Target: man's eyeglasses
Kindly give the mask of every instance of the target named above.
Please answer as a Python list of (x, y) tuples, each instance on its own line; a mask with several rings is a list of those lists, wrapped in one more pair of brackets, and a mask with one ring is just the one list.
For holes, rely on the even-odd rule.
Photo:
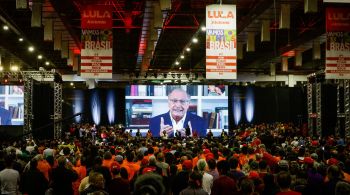
[(188, 100), (181, 100), (173, 99), (169, 99), (170, 102), (174, 104), (179, 103), (183, 105), (188, 103), (190, 101)]

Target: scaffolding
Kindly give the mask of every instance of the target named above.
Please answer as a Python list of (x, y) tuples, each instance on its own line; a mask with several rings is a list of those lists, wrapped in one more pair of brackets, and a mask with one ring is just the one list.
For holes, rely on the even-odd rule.
[(32, 131), (32, 121), (34, 117), (33, 114), (32, 104), (33, 100), (33, 95), (32, 97), (33, 91), (33, 79), (30, 77), (26, 77), (25, 75), (24, 80), (24, 116), (23, 133), (26, 134), (27, 134)]
[(0, 77), (7, 77), (9, 82), (24, 82), (24, 109), (23, 134), (30, 134), (32, 131), (32, 120), (34, 119), (33, 110), (33, 90), (34, 80), (42, 82), (54, 82), (54, 112), (53, 116), (54, 122), (54, 134), (55, 138), (61, 138), (61, 132), (62, 126), (60, 122), (62, 115), (62, 82), (55, 82), (55, 77), (57, 73), (53, 71), (26, 71), (8, 72), (0, 72)]
[(308, 118), (308, 135), (312, 137), (313, 135), (313, 127), (314, 129), (313, 122), (313, 117), (312, 119), (313, 110), (312, 93), (312, 89), (313, 85), (312, 83), (308, 83), (307, 86), (307, 102)]
[(317, 115), (316, 118), (316, 134), (318, 137), (322, 137), (322, 90), (322, 84), (323, 83), (319, 82), (317, 83), (316, 84), (315, 94), (316, 96), (315, 107)]
[(62, 83), (58, 82), (54, 82), (54, 113), (53, 117), (54, 121), (54, 138), (57, 139), (61, 138), (62, 132), (62, 123), (60, 122), (62, 118)]
[(350, 135), (350, 96), (349, 98), (350, 92), (350, 84), (349, 80), (345, 80), (344, 83), (344, 105), (345, 123), (345, 137), (349, 137)]

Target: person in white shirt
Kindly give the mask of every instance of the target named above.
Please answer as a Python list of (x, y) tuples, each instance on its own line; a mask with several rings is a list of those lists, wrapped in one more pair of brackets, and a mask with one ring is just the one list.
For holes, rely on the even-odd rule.
[(18, 171), (12, 168), (13, 160), (12, 156), (6, 156), (5, 159), (5, 164), (6, 168), (0, 172), (0, 180), (1, 190), (1, 194), (12, 195), (17, 195), (19, 192), (19, 190), (20, 176)]
[(199, 172), (201, 173), (203, 177), (202, 178), (202, 186), (203, 190), (207, 192), (209, 194), (211, 194), (211, 188), (213, 184), (213, 176), (207, 173), (206, 171), (207, 167), (207, 163), (206, 163), (205, 159), (199, 159), (197, 163), (197, 167)]

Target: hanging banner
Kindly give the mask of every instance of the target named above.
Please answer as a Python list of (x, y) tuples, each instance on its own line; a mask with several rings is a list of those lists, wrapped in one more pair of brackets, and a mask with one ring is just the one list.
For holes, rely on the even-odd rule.
[(81, 40), (82, 44), (81, 55), (81, 77), (86, 78), (112, 78), (112, 52), (113, 38), (112, 29), (106, 30), (92, 30), (82, 29), (82, 35)]
[(326, 79), (350, 79), (350, 13), (350, 8), (326, 8), (326, 29), (327, 33), (326, 50), (326, 64), (325, 62), (326, 70)]
[(99, 5), (88, 5), (83, 8), (81, 15), (81, 25), (82, 29), (81, 44), (82, 42), (81, 51), (81, 60), (80, 69), (81, 77), (86, 78), (112, 78), (112, 51), (113, 39), (112, 28), (113, 24), (112, 19), (112, 10), (111, 6)]
[(237, 60), (236, 37), (237, 37), (236, 30), (236, 5), (210, 5), (206, 7), (206, 79), (237, 79)]
[(89, 6), (85, 6), (81, 13), (81, 25), (82, 29), (111, 29), (113, 25), (112, 20), (112, 10), (111, 6), (99, 5), (87, 5)]

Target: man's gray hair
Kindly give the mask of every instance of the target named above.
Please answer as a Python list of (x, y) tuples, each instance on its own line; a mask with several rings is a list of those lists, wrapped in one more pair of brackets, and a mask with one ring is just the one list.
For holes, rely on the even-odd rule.
[(184, 92), (187, 96), (188, 100), (192, 99), (191, 98), (191, 97), (187, 92), (187, 91), (181, 88), (176, 88), (172, 90), (168, 95), (168, 100), (170, 96), (173, 92)]

